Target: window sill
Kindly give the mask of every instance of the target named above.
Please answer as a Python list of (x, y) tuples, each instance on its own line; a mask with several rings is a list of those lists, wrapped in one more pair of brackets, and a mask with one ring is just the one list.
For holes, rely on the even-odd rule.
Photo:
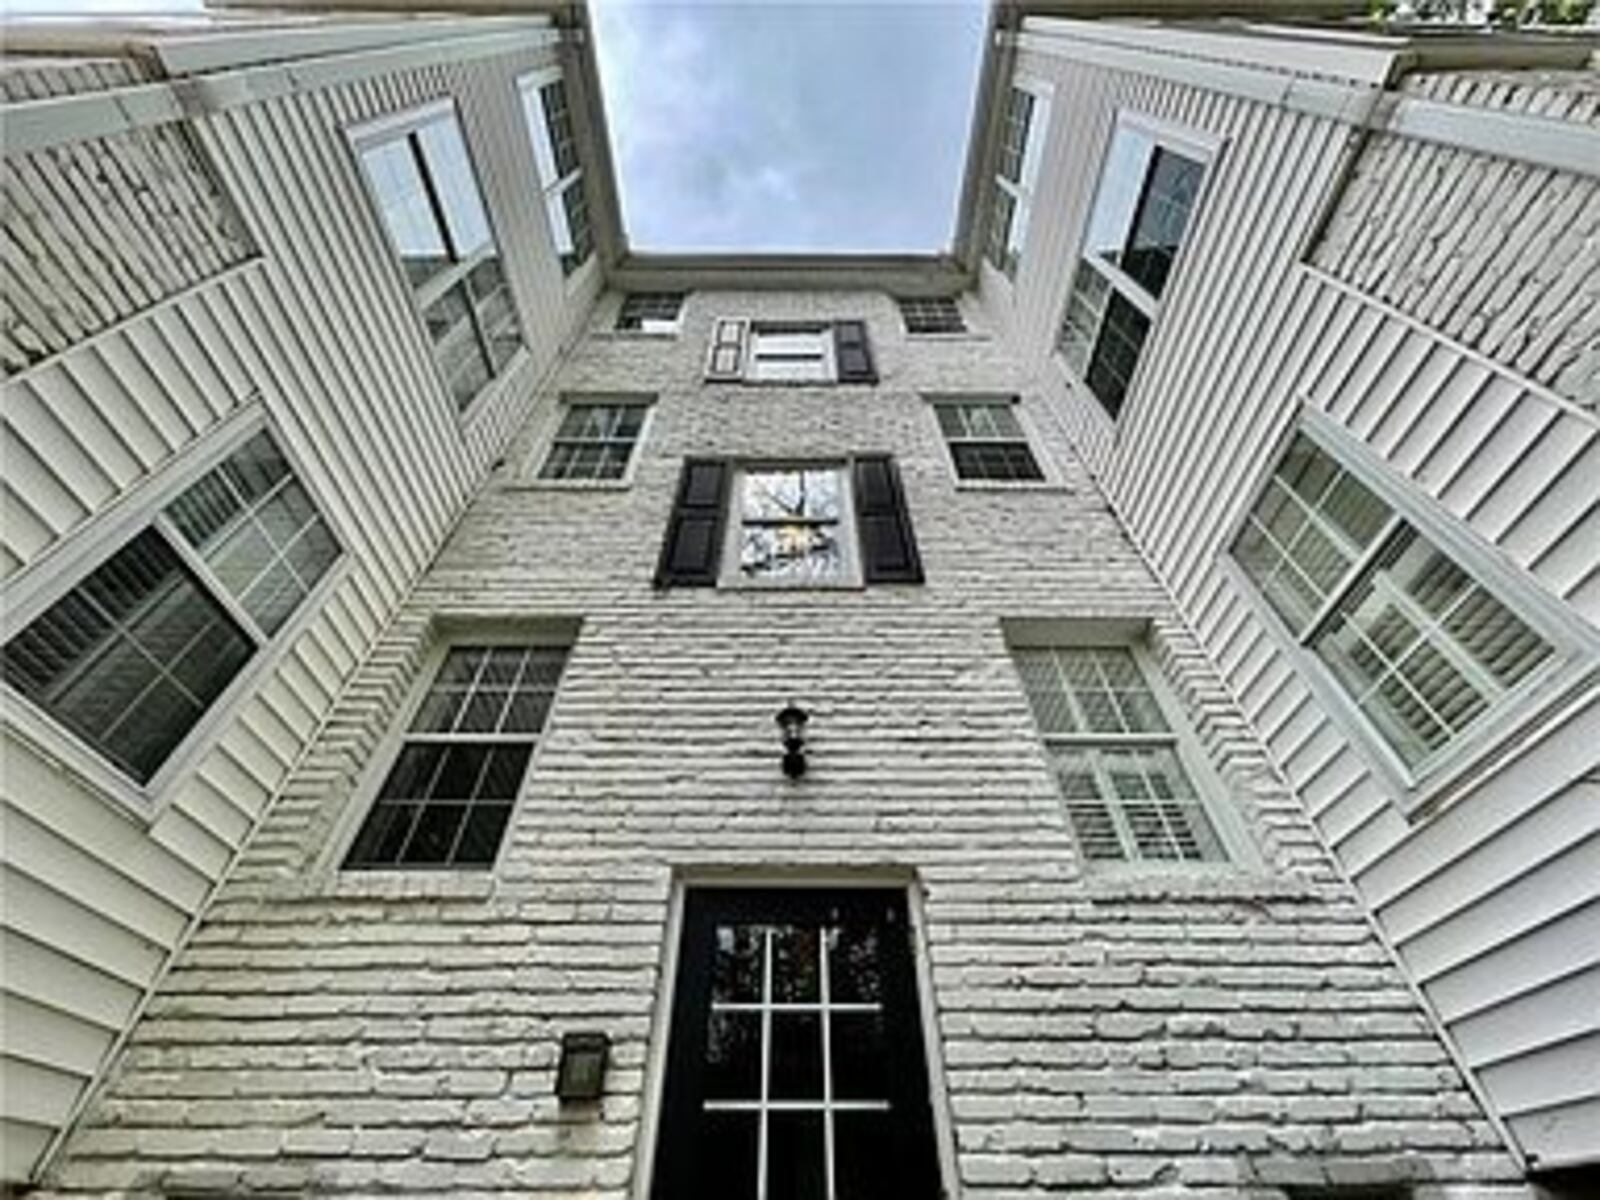
[(335, 871), (263, 884), (251, 891), (262, 899), (280, 901), (403, 900), (443, 900), (482, 901), (492, 899), (500, 889), (493, 869), (420, 867), (408, 870), (371, 870)]
[(957, 492), (1072, 494), (1075, 490), (1071, 485), (1052, 480), (1028, 481), (966, 480), (956, 479), (954, 485)]
[(988, 342), (993, 340), (990, 334), (971, 331), (935, 333), (930, 332), (920, 333), (906, 332), (907, 341), (935, 343), (959, 343)]
[(597, 340), (630, 342), (631, 341), (658, 342), (666, 343), (680, 340), (681, 330), (666, 332), (635, 330), (599, 329), (591, 332), (590, 337)]
[(717, 589), (721, 591), (748, 593), (843, 592), (865, 592), (867, 585), (861, 581), (853, 580), (828, 583), (820, 582), (804, 583), (764, 582), (725, 578), (718, 581)]
[(1229, 863), (1213, 863), (1182, 865), (1159, 865), (1147, 863), (1086, 864), (1082, 883), (1091, 902), (1159, 901), (1165, 900), (1266, 901), (1302, 902), (1325, 899), (1330, 886), (1299, 877), (1270, 876)]
[(620, 479), (608, 480), (571, 480), (519, 479), (501, 484), (499, 490), (506, 492), (565, 492), (582, 493), (586, 492), (607, 493), (627, 491), (634, 485), (630, 475)]

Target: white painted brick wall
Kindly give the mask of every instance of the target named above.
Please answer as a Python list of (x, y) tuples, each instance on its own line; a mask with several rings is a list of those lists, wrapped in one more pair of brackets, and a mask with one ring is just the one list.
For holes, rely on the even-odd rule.
[[(632, 1186), (671, 882), (682, 868), (891, 868), (915, 872), (925, 895), (927, 944), (962, 1194), (992, 1200), (1069, 1188), (1095, 1195), (1276, 1196), (1281, 1183), (1416, 1179), (1421, 1197), (1522, 1195), (1514, 1170), (1396, 971), (1208, 665), (1127, 543), (1048, 414), (1025, 402), (1061, 484), (1020, 493), (956, 489), (921, 389), (1027, 390), (998, 340), (908, 343), (885, 296), (695, 295), (680, 340), (589, 339), (562, 375), (561, 388), (658, 390), (660, 404), (631, 489), (578, 492), (515, 486), (536, 467), (553, 411), (547, 401), (367, 664), (135, 1034), (118, 1074), (72, 1142), (54, 1183), (62, 1192), (166, 1188), (623, 1197)], [(1086, 872), (1079, 861), (999, 629), (1001, 617), (1149, 616), (1155, 655), (1189, 708), (1263, 864), (1204, 882)], [(354, 815), (360, 780), (387, 765), (372, 755), (413, 681), (437, 615), (584, 619), (500, 869), (494, 875), (332, 876), (329, 843)], [(897, 453), (927, 573), (927, 585), (821, 592), (654, 591), (650, 581), (683, 454), (838, 455), (872, 449)], [(712, 316), (869, 316), (883, 379), (878, 388), (701, 388), (698, 375)], [(562, 1115), (552, 1094), (558, 1036), (576, 1025), (608, 1029), (616, 1045), (600, 1117)], [(811, 773), (796, 787), (779, 774), (773, 712), (792, 697), (811, 709)]]

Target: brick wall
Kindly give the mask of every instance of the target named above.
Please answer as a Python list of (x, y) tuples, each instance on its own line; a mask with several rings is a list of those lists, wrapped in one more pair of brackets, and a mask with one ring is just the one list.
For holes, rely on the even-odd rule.
[[(627, 1196), (634, 1181), (669, 898), (675, 874), (702, 868), (912, 873), (922, 895), (937, 1034), (962, 1195), (998, 1199), (1071, 1187), (1093, 1195), (1279, 1196), (1279, 1183), (1415, 1179), (1421, 1196), (1520, 1196), (1515, 1173), (1402, 980), (1217, 680), (1037, 399), (1024, 401), (1056, 480), (1024, 492), (957, 489), (920, 389), (1024, 390), (1000, 342), (981, 338), (908, 344), (884, 296), (695, 295), (680, 340), (590, 337), (558, 380), (560, 389), (646, 389), (661, 398), (631, 487), (588, 491), (528, 487), (554, 414), (547, 400), (359, 676), (136, 1031), (120, 1068), (55, 1173), (61, 1192), (130, 1188)], [(1001, 618), (1148, 617), (1154, 656), (1188, 707), (1258, 862), (1206, 877), (1088, 872), (1079, 861), (1000, 632)], [(581, 617), (583, 624), (499, 868), (491, 875), (338, 876), (329, 868), (387, 760), (377, 750), (441, 620)], [(655, 591), (650, 582), (682, 455), (832, 455), (875, 450), (897, 454), (928, 578), (926, 585), (809, 592)], [(870, 317), (883, 382), (875, 389), (700, 387), (710, 318), (730, 314)], [(608, 1029), (616, 1046), (599, 1117), (562, 1115), (552, 1095), (557, 1039), (575, 1025)], [(796, 787), (779, 774), (773, 713), (791, 697), (811, 709), (811, 773)]]

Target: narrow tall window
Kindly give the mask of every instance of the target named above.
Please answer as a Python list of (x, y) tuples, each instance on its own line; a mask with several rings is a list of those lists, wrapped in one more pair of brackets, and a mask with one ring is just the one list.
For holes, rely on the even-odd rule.
[(560, 648), (519, 645), (451, 646), (414, 714), (402, 745), (345, 860), (345, 869), (407, 867), (486, 867), (493, 863), (560, 679), (568, 651)]
[(519, 81), (525, 118), (532, 141), (550, 229), (563, 272), (569, 276), (587, 261), (595, 246), (565, 79), (556, 71), (538, 73)]
[(991, 195), (986, 256), (994, 266), (1015, 278), (1028, 228), (1049, 119), (1050, 91), (1047, 84), (1022, 79), (1009, 90)]
[(1297, 434), (1246, 518), (1232, 549), (1233, 557), (1289, 631), (1317, 657), (1414, 778), (1426, 772), (1454, 744), (1556, 655), (1555, 647), (1396, 512), (1311, 437)]
[(1083, 856), (1094, 862), (1225, 862), (1227, 855), (1203, 803), (1180, 758), (1178, 740), (1133, 652), (1125, 647), (1015, 648), (1014, 657)]
[(624, 476), (648, 412), (648, 404), (641, 402), (617, 402), (613, 403), (573, 403), (568, 406), (539, 474), (541, 480), (617, 480)]
[(1008, 398), (999, 400), (939, 400), (934, 402), (934, 408), (958, 478), (965, 481), (1026, 482), (1040, 481), (1044, 478), (1015, 412), (1015, 402)]
[(1067, 366), (1082, 379), (1113, 419), (1120, 413), (1182, 243), (1204, 174), (1204, 153), (1192, 146), (1124, 123), (1115, 129), (1103, 168), (1080, 259), (1073, 280), (1058, 343)]
[(620, 309), (616, 325), (617, 330), (647, 333), (672, 334), (678, 331), (682, 307), (687, 294), (683, 292), (644, 292), (626, 294)]
[(458, 408), (465, 409), (491, 379), (505, 370), (523, 343), (515, 304), (478, 188), (470, 157), (454, 111), (429, 110), (409, 126), (372, 135), (355, 134), (362, 165), (392, 243), (413, 288), (437, 362)]
[(340, 546), (270, 435), (263, 431), (252, 437), (178, 496), (154, 521), (7, 642), (0, 657), (6, 682), (139, 784), (148, 782), (213, 706), (239, 672), (286, 624), (341, 555)]
[(931, 334), (952, 334), (963, 333), (966, 329), (956, 297), (945, 296), (941, 297), (896, 297), (907, 333), (916, 335)]

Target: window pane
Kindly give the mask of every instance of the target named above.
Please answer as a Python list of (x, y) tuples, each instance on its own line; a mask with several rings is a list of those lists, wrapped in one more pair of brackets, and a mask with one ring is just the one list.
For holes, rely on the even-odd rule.
[(835, 469), (795, 469), (770, 471), (746, 471), (742, 477), (742, 513), (745, 519), (783, 520), (789, 518), (802, 518), (812, 520), (839, 520), (842, 508), (841, 473)]
[(570, 248), (560, 255), (564, 273), (570, 274), (587, 260), (593, 248), (593, 236), (586, 196), (580, 179), (575, 179), (561, 194), (561, 201)]
[(1123, 269), (1154, 298), (1160, 298), (1180, 246), (1189, 217), (1198, 193), (1203, 171), (1201, 164), (1164, 148), (1157, 148), (1122, 262)]
[(74, 589), (5, 644), (3, 660), (6, 681), (142, 783), (150, 778), (253, 654), (255, 646), (221, 606), (184, 568), (176, 553), (155, 529), (138, 535)]
[(444, 269), (450, 262), (443, 235), (438, 226), (410, 137), (405, 136), (362, 150), (361, 157), (386, 227), (412, 286), (421, 285)]
[(767, 1200), (826, 1200), (823, 1135), (823, 1118), (821, 1112), (776, 1112), (768, 1115), (768, 1151)]
[(1013, 87), (1009, 95), (998, 155), (997, 169), (999, 174), (1013, 183), (1020, 182), (1034, 104), (1034, 96), (1024, 89)]
[(636, 330), (644, 332), (675, 332), (678, 318), (686, 293), (678, 292), (662, 293), (631, 293), (626, 296), (620, 310), (616, 328), (620, 330)]
[(1110, 415), (1115, 417), (1119, 414), (1150, 328), (1150, 319), (1114, 289), (1108, 296), (1106, 309), (1086, 374), (1085, 381)]
[(770, 1096), (774, 1099), (821, 1099), (823, 1090), (822, 1044), (821, 1021), (819, 1013), (779, 1012), (771, 1015)]
[(708, 1018), (706, 1051), (705, 1096), (709, 1099), (753, 1100), (761, 1097), (762, 1016), (757, 1012), (727, 1012), (713, 1011)]
[(565, 80), (557, 79), (540, 87), (540, 98), (553, 158), (555, 178), (562, 178), (578, 168), (578, 161)]
[(765, 933), (762, 927), (749, 925), (727, 926), (717, 927), (712, 989), (712, 1000), (724, 1002), (756, 1002), (762, 998)]
[(769, 525), (744, 529), (742, 538), (740, 565), (744, 577), (795, 583), (831, 582), (843, 577), (843, 558), (835, 527), (816, 525)]
[(883, 1001), (884, 984), (877, 927), (869, 925), (830, 928), (827, 933), (830, 998), (833, 1003), (878, 1003)]
[(1009, 273), (1014, 270), (1008, 250), (1011, 238), (1011, 228), (1015, 213), (1015, 201), (1010, 193), (998, 185), (993, 186), (988, 234), (987, 258), (998, 268)]
[(468, 277), (469, 288), (475, 305), (478, 325), (489, 345), (492, 369), (497, 373), (503, 370), (523, 342), (514, 299), (498, 258), (491, 257), (479, 264)]
[(955, 297), (896, 297), (908, 333), (918, 334), (960, 333), (966, 331), (958, 304)]
[(491, 373), (473, 321), (470, 296), (464, 283), (452, 287), (428, 308), (423, 317), (435, 347), (435, 355), (458, 408), (465, 409), (489, 380)]
[(883, 1014), (879, 1012), (838, 1012), (830, 1014), (831, 1042), (830, 1048), (834, 1095), (836, 1099), (883, 1100), (889, 1096), (889, 1082), (886, 1071), (888, 1055)]
[(1080, 265), (1075, 273), (1059, 341), (1060, 348), (1070, 368), (1081, 376), (1086, 375), (1112, 286), (1100, 272), (1088, 266)]
[(464, 261), (492, 242), (492, 234), (480, 197), (475, 173), (459, 126), (454, 116), (430, 123), (416, 132), (446, 224), (456, 261)]

